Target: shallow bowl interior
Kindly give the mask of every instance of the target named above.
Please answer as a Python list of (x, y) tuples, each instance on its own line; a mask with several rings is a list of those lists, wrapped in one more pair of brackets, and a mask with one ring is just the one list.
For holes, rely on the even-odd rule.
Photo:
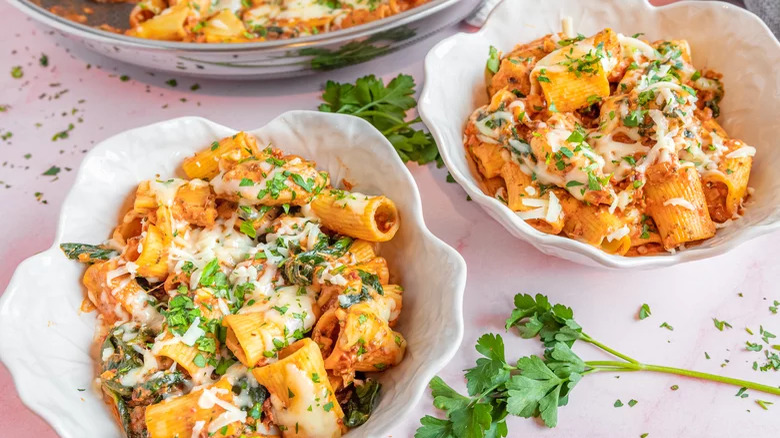
[[(475, 34), (457, 34), (438, 43), (428, 54), (425, 62), (426, 82), (419, 105), (422, 117), (437, 141), (443, 159), (453, 176), (484, 209), (513, 235), (526, 241), (545, 253), (588, 265), (616, 268), (652, 268), (710, 257), (724, 253), (740, 243), (780, 227), (780, 181), (772, 167), (780, 158), (780, 148), (776, 147), (776, 140), (780, 78), (776, 70), (780, 62), (780, 44), (761, 20), (745, 10), (723, 2), (685, 1), (662, 7), (653, 7), (645, 0), (504, 0), (491, 14), (485, 26)], [(607, 254), (596, 248), (569, 238), (541, 233), (527, 224), (497, 200), (484, 194), (469, 169), (462, 141), (464, 124), (471, 112), (488, 101), (484, 83), (484, 69), (491, 44), (506, 53), (514, 46), (560, 30), (561, 19), (566, 16), (572, 17), (576, 32), (590, 35), (606, 27), (628, 35), (643, 32), (648, 39), (686, 39), (690, 43), (694, 64), (699, 68), (710, 68), (723, 73), (726, 93), (719, 121), (732, 136), (743, 140), (757, 149), (750, 181), (755, 193), (749, 201), (744, 217), (727, 228), (720, 229), (715, 237), (687, 250), (655, 256), (629, 258)]]
[[(63, 206), (57, 236), (51, 249), (21, 262), (0, 302), (0, 358), (9, 368), (23, 402), (49, 422), (63, 438), (120, 437), (120, 432), (99, 394), (93, 388), (93, 362), (89, 355), (96, 315), (78, 311), (84, 296), (80, 280), (84, 270), (82, 265), (66, 259), (57, 246), (63, 242), (100, 242), (106, 240), (115, 226), (126, 198), (142, 180), (176, 174), (183, 159), (218, 139), (237, 131), (200, 118), (188, 117), (163, 122), (118, 134), (95, 147), (85, 158), (74, 185)], [(410, 174), (386, 139), (368, 123), (356, 117), (305, 111), (287, 112), (261, 128), (251, 131), (261, 142), (317, 161), (318, 168), (330, 172), (333, 181), (349, 180), (360, 192), (385, 194), (397, 203), (402, 226), (394, 239), (380, 247), (380, 254), (388, 259), (394, 279), (405, 287), (404, 308), (397, 328), (408, 340), (408, 351), (402, 364), (378, 376), (384, 387), (378, 406), (370, 420), (348, 436), (386, 436), (388, 430), (416, 404), (431, 377), (456, 353), (464, 329), (461, 308), (466, 272), (465, 263), (458, 253), (430, 233), (424, 224), (419, 193)]]

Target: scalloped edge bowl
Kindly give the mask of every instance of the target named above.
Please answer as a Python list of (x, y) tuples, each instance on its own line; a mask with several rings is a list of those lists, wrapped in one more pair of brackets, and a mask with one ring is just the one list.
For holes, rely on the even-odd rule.
[[(425, 84), (419, 104), (421, 117), (438, 143), (443, 160), (454, 178), (479, 205), (514, 236), (529, 243), (544, 253), (586, 265), (613, 268), (656, 268), (721, 255), (740, 244), (780, 228), (780, 180), (773, 169), (772, 162), (780, 162), (780, 148), (775, 147), (778, 115), (777, 97), (780, 93), (780, 77), (775, 70), (780, 63), (780, 45), (766, 25), (755, 15), (743, 9), (723, 2), (705, 1), (685, 1), (655, 8), (645, 0), (505, 0), (492, 11), (483, 29), (473, 34), (460, 33), (443, 40), (431, 49), (425, 59)], [(565, 237), (543, 233), (530, 226), (497, 200), (484, 194), (468, 166), (462, 141), (464, 123), (473, 110), (487, 102), (484, 81), (484, 67), (491, 44), (506, 52), (519, 43), (530, 41), (560, 29), (561, 18), (572, 16), (575, 30), (584, 34), (592, 34), (607, 26), (627, 34), (645, 31), (650, 39), (683, 38), (690, 42), (694, 64), (700, 68), (711, 68), (724, 73), (725, 94), (720, 121), (729, 133), (755, 147), (757, 151), (750, 182), (755, 191), (742, 218), (730, 226), (719, 230), (716, 236), (696, 246), (671, 254), (641, 257), (625, 257), (608, 254), (590, 245)]]
[[(121, 208), (140, 180), (175, 174), (183, 159), (217, 139), (238, 131), (198, 117), (183, 117), (123, 132), (100, 143), (85, 157), (74, 184), (63, 205), (53, 247), (20, 263), (0, 303), (0, 358), (10, 370), (23, 403), (44, 418), (64, 438), (120, 436), (120, 431), (98, 392), (93, 389), (94, 365), (89, 353), (92, 343), (95, 315), (79, 311), (84, 295), (80, 280), (85, 268), (65, 257), (57, 246), (62, 242), (100, 242), (108, 238), (119, 217)], [(463, 336), (462, 302), (466, 279), (466, 265), (460, 254), (433, 235), (424, 224), (420, 195), (412, 177), (389, 142), (368, 123), (356, 117), (307, 111), (288, 111), (261, 128), (249, 131), (263, 144), (272, 144), (285, 151), (315, 160), (320, 168), (330, 172), (333, 181), (349, 180), (361, 192), (385, 194), (397, 203), (403, 225), (394, 239), (380, 246), (380, 254), (388, 258), (393, 278), (406, 288), (403, 313), (396, 329), (405, 335), (409, 347), (401, 365), (378, 375), (383, 387), (379, 405), (368, 422), (347, 436), (386, 436), (391, 427), (414, 407), (432, 377), (453, 357)]]

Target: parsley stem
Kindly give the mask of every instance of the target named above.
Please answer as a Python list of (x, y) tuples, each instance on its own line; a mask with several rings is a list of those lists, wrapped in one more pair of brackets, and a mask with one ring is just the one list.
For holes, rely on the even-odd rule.
[(584, 341), (588, 342), (602, 349), (615, 356), (625, 360), (631, 363), (638, 364), (638, 361), (615, 350), (599, 342), (583, 332), (580, 335), (580, 339)]
[(473, 406), (473, 404), (478, 403), (484, 398), (488, 396), (500, 386), (504, 383), (503, 382), (494, 385), (483, 392), (477, 396), (473, 397), (469, 403), (468, 406)]
[(780, 396), (780, 388), (748, 381), (696, 371), (678, 368), (657, 365), (638, 363), (628, 363), (616, 361), (588, 361), (584, 363), (589, 367), (600, 370), (607, 371), (647, 371), (671, 374), (713, 381), (732, 385)]
[(415, 123), (421, 122), (421, 119), (418, 117), (408, 122), (399, 123), (384, 131), (382, 131), (382, 134), (386, 136), (394, 132), (407, 127)]
[[(352, 115), (366, 114), (370, 111), (363, 112), (372, 107), (384, 102), (387, 98), (393, 94), (391, 93), (386, 96), (368, 103), (356, 110), (352, 112)], [(341, 107), (338, 112), (342, 112), (345, 107)]]
[[(370, 116), (381, 117), (392, 121), (396, 123), (402, 124), (406, 122), (402, 119), (387, 113), (379, 111), (366, 111), (358, 115), (361, 117)], [(357, 113), (354, 114), (357, 115)]]

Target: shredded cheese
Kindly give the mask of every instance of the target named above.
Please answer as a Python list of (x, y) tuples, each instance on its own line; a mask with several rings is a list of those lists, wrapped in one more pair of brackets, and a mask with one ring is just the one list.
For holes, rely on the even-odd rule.
[(662, 204), (665, 206), (671, 205), (681, 207), (692, 211), (696, 210), (695, 206), (689, 201), (683, 198), (672, 198), (667, 200)]

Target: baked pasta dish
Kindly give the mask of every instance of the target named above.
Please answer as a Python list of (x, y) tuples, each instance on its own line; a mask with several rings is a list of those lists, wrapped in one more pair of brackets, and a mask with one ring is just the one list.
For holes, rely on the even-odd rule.
[(592, 245), (612, 254), (636, 256), (677, 250), (715, 235), (717, 229), (739, 217), (749, 191), (748, 182), (755, 149), (740, 140), (730, 137), (716, 121), (724, 91), (720, 73), (710, 70), (700, 70), (693, 66), (689, 44), (684, 40), (645, 41), (639, 34), (630, 37), (605, 29), (589, 37), (567, 31), (522, 44), (504, 55), (492, 47), (486, 70), (489, 104), (476, 109), (465, 124), (464, 143), (472, 168), (480, 180), (484, 191), (502, 202), (534, 228), (542, 232), (566, 236)]
[(381, 386), (370, 376), (399, 364), (404, 356), (407, 341), (394, 329), (402, 308), (403, 287), (390, 282), (388, 264), (376, 251), (376, 243), (391, 240), (399, 228), (399, 213), (391, 199), (333, 188), (326, 172), (317, 171), (314, 163), (271, 147), (260, 148), (252, 135), (241, 132), (213, 144), (182, 163), (185, 179), (160, 177), (139, 183), (132, 205), (104, 245), (62, 244), (66, 255), (88, 265), (83, 277), (87, 298), (84, 303), (97, 311), (96, 346), (97, 384), (128, 438), (253, 437), (338, 437), (368, 420)]
[(125, 33), (132, 36), (161, 40), (213, 43), (259, 41), (299, 37), (342, 29), (388, 17), (423, 4), (430, 0), (188, 0), (139, 0), (129, 16), (130, 28)]

